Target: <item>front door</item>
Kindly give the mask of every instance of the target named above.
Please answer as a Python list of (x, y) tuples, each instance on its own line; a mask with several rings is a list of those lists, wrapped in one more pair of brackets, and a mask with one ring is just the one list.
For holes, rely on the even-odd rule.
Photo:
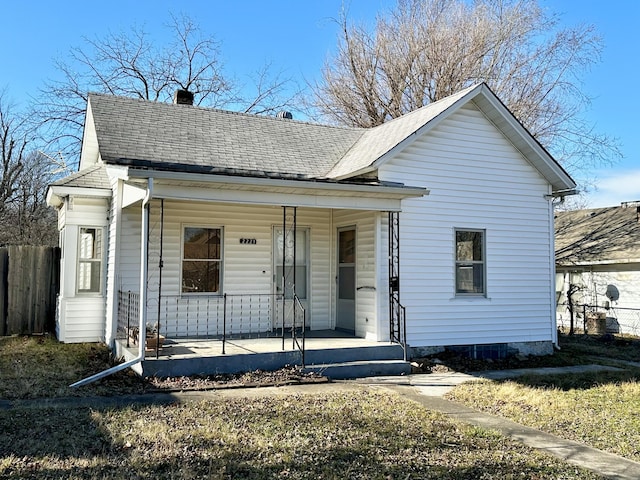
[(337, 257), (337, 296), (336, 329), (346, 331), (351, 333), (355, 333), (355, 309), (356, 287), (356, 231), (354, 227), (338, 229), (338, 234)]
[[(294, 236), (292, 230), (288, 230), (285, 238), (282, 227), (274, 227), (273, 244), (274, 249), (273, 256), (273, 290), (276, 295), (274, 301), (273, 329), (278, 329), (285, 328), (291, 328), (293, 324), (294, 306), (294, 279), (295, 281), (295, 292), (306, 314), (306, 321), (305, 326), (309, 326), (310, 314), (308, 304), (309, 248), (308, 244), (309, 228), (296, 228), (295, 243), (295, 256), (294, 252)], [(296, 315), (296, 327), (302, 327), (301, 312), (299, 308), (294, 310)]]

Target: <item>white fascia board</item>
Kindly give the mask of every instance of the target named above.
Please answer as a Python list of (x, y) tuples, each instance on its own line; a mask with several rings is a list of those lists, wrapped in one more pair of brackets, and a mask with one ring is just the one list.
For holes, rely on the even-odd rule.
[[(263, 205), (290, 205), (323, 208), (389, 211), (400, 211), (401, 199), (428, 195), (430, 191), (421, 187), (395, 187), (379, 185), (339, 184), (338, 183), (232, 176), (129, 169), (129, 180), (153, 178), (156, 182), (154, 189), (154, 198), (224, 202)], [(193, 182), (195, 185), (179, 185), (163, 182), (163, 180), (174, 182)]]
[(47, 193), (47, 204), (51, 206), (56, 207), (62, 204), (62, 199), (71, 196), (85, 197), (100, 198), (110, 198), (112, 194), (111, 189), (106, 189), (82, 187), (56, 186), (50, 186)]
[(91, 104), (90, 100), (88, 99), (83, 128), (83, 136), (82, 143), (79, 166), (79, 170), (87, 168), (100, 162), (100, 156), (97, 135), (93, 118)]
[(323, 195), (316, 194), (290, 193), (267, 191), (238, 190), (201, 187), (178, 187), (164, 184), (156, 183), (154, 187), (154, 198), (163, 198), (190, 201), (207, 201), (261, 205), (293, 205), (303, 207), (389, 211), (400, 211), (402, 198), (393, 198), (381, 196), (377, 197), (366, 197), (355, 194), (351, 196)]
[(124, 182), (122, 190), (122, 208), (125, 208), (144, 199), (147, 191), (147, 189), (140, 186), (135, 186)]
[(139, 178), (143, 179), (152, 178), (159, 180), (185, 181), (199, 183), (206, 183), (226, 185), (238, 185), (249, 186), (262, 193), (264, 188), (291, 189), (297, 190), (302, 189), (318, 192), (325, 195), (329, 195), (333, 192), (347, 192), (351, 194), (360, 193), (403, 198), (427, 196), (430, 192), (424, 187), (407, 186), (403, 187), (396, 187), (380, 185), (367, 185), (324, 182), (309, 180), (296, 180), (225, 175), (188, 173), (166, 171), (140, 170), (132, 168), (129, 171), (129, 179)]
[(48, 206), (57, 208), (58, 207), (63, 204), (63, 198), (56, 194), (54, 194), (53, 190), (50, 186), (47, 191), (46, 198), (46, 202)]

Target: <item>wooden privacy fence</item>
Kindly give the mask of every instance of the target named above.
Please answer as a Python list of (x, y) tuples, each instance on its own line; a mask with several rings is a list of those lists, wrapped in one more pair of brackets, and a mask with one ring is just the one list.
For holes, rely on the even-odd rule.
[(16, 246), (0, 248), (0, 336), (19, 334), (34, 334), (54, 331), (56, 302), (59, 289), (60, 248), (56, 247)]

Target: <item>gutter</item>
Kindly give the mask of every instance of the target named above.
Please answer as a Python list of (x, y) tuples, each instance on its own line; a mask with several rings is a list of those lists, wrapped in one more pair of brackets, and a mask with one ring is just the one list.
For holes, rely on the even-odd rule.
[(294, 189), (303, 188), (316, 191), (326, 191), (330, 192), (341, 191), (347, 191), (351, 196), (355, 192), (398, 196), (399, 198), (416, 197), (421, 197), (429, 194), (429, 190), (423, 187), (409, 186), (399, 184), (395, 185), (383, 184), (349, 183), (329, 180), (309, 179), (292, 179), (264, 178), (218, 174), (209, 174), (167, 171), (152, 171), (133, 168), (129, 168), (128, 173), (128, 179), (143, 178), (161, 180), (184, 181), (189, 182), (226, 184), (235, 186), (242, 185), (249, 185), (255, 188), (273, 187)]
[(148, 261), (147, 263), (148, 249), (149, 219), (149, 203), (153, 196), (153, 178), (148, 178), (146, 194), (142, 202), (142, 219), (141, 252), (140, 259), (141, 263), (140, 278), (140, 299), (139, 322), (139, 348), (138, 355), (133, 359), (122, 364), (113, 367), (71, 384), (70, 387), (75, 388), (86, 385), (120, 371), (133, 366), (143, 361), (145, 356), (146, 342), (146, 305), (147, 295), (146, 280), (148, 272)]

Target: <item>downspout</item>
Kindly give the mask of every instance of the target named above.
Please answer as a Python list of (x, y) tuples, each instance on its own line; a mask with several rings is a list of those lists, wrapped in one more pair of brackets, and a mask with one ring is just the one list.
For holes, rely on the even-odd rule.
[(147, 263), (148, 251), (149, 219), (149, 203), (153, 196), (153, 178), (149, 178), (146, 193), (142, 202), (141, 249), (140, 291), (139, 314), (139, 331), (138, 335), (139, 343), (139, 349), (138, 356), (131, 360), (108, 369), (69, 385), (74, 388), (89, 384), (137, 364), (144, 360), (146, 344), (146, 316), (147, 284), (148, 262)]
[(554, 213), (554, 198), (551, 194), (544, 197), (548, 200), (549, 218), (550, 254), (550, 280), (551, 296), (550, 313), (552, 321), (551, 324), (551, 335), (553, 347), (558, 350), (560, 349), (558, 341), (557, 318), (556, 291), (556, 284), (555, 249), (555, 236)]

